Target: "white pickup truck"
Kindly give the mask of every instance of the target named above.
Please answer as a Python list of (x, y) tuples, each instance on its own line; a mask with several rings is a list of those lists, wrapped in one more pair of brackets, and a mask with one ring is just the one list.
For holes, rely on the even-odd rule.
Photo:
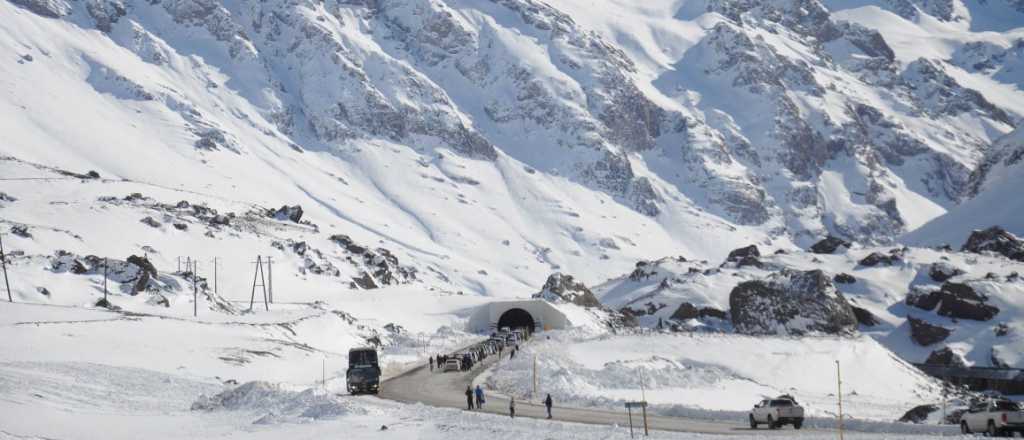
[(781, 396), (776, 398), (763, 400), (752, 408), (749, 414), (749, 420), (751, 429), (757, 429), (758, 425), (763, 424), (767, 424), (770, 429), (777, 429), (782, 426), (788, 424), (792, 424), (795, 429), (801, 429), (804, 418), (804, 409), (790, 396)]
[(992, 399), (973, 404), (961, 417), (961, 433), (968, 434), (974, 432), (981, 432), (986, 434), (990, 437), (1013, 436), (1014, 431), (1024, 434), (1024, 412), (1019, 404), (1005, 399)]

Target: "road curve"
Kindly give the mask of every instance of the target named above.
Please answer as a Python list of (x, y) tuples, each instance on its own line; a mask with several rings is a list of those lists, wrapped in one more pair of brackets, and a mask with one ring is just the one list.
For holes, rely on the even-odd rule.
[[(421, 403), (437, 407), (466, 408), (465, 390), (479, 374), (498, 361), (497, 356), (490, 356), (470, 371), (442, 373), (435, 369), (432, 373), (427, 366), (420, 366), (383, 382), (380, 398), (408, 403)], [(730, 422), (648, 415), (649, 428), (653, 430), (696, 433), (750, 435), (753, 431), (741, 420)], [(628, 427), (629, 423), (625, 409), (620, 411), (559, 407), (556, 403), (553, 413), (553, 420), (589, 424)], [(543, 419), (547, 417), (545, 409), (541, 404), (516, 400), (516, 416)], [(508, 415), (509, 402), (507, 398), (490, 394), (481, 412)], [(780, 435), (791, 437), (815, 432), (807, 429), (799, 431), (787, 427), (779, 430), (760, 429), (755, 432), (764, 435)], [(634, 410), (633, 427), (642, 431), (643, 425), (638, 413)]]

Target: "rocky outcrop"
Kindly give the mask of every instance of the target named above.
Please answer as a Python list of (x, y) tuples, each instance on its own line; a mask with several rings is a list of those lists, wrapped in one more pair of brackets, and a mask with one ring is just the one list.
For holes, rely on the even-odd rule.
[(953, 367), (966, 367), (967, 363), (963, 356), (948, 347), (944, 347), (944, 348), (933, 351), (925, 361), (925, 364), (946, 366)]
[(840, 247), (848, 249), (853, 245), (849, 242), (840, 238), (836, 237), (830, 235), (811, 246), (810, 251), (819, 254), (831, 254), (836, 252)]
[(965, 272), (949, 263), (948, 262), (940, 261), (932, 264), (929, 268), (929, 275), (932, 280), (939, 282), (944, 282), (956, 276), (964, 274)]
[(734, 262), (738, 262), (745, 258), (751, 257), (756, 258), (760, 257), (762, 255), (756, 245), (750, 245), (745, 247), (732, 250), (728, 255), (726, 261)]
[(923, 404), (915, 407), (909, 410), (902, 416), (898, 420), (899, 422), (920, 424), (926, 421), (931, 413), (941, 410), (938, 405), (930, 404)]
[(303, 215), (303, 210), (300, 205), (289, 206), (285, 205), (274, 211), (268, 212), (269, 216), (278, 220), (283, 221), (289, 220), (295, 223), (300, 223)]
[(949, 337), (952, 331), (944, 327), (931, 324), (923, 320), (912, 317), (908, 317), (910, 329), (910, 337), (916, 343), (922, 346), (928, 346), (942, 341)]
[(1024, 242), (1017, 237), (998, 226), (994, 226), (984, 230), (974, 230), (960, 250), (974, 253), (991, 252), (999, 254), (1016, 261), (1024, 262)]
[(898, 263), (902, 261), (902, 250), (898, 249), (892, 249), (888, 255), (880, 252), (873, 252), (858, 262), (861, 266), (870, 267), (881, 265), (888, 265), (890, 266)]
[(533, 295), (533, 298), (544, 299), (553, 302), (567, 302), (589, 308), (603, 308), (603, 306), (593, 293), (582, 283), (578, 282), (570, 275), (559, 273), (550, 274), (541, 291)]
[(710, 307), (703, 307), (699, 308), (688, 302), (683, 302), (670, 317), (670, 319), (683, 321), (693, 319), (698, 319), (713, 318), (723, 320), (728, 319), (728, 316), (726, 312)]
[(857, 321), (860, 325), (869, 327), (874, 326), (879, 324), (878, 320), (869, 310), (856, 306), (852, 306), (852, 309)]
[[(408, 284), (416, 279), (416, 268), (400, 264), (399, 259), (388, 250), (382, 247), (372, 250), (367, 247), (357, 244), (347, 235), (331, 235), (329, 240), (340, 246), (347, 253), (346, 260), (355, 266), (365, 269), (353, 279), (352, 288), (374, 289), (386, 285)], [(292, 249), (297, 251), (303, 249), (300, 245), (299, 249)]]
[(939, 292), (940, 296), (940, 304), (937, 312), (939, 315), (959, 319), (965, 319), (981, 321), (988, 321), (1000, 313), (998, 308), (985, 302), (988, 298), (976, 292), (970, 285), (961, 283), (945, 282)]
[(24, 238), (31, 238), (32, 236), (27, 225), (19, 225), (17, 224), (10, 227), (10, 234)]
[(59, 18), (71, 13), (73, 7), (65, 0), (11, 0), (12, 3), (39, 15), (52, 18)]
[(851, 275), (847, 273), (839, 273), (833, 276), (833, 280), (835, 283), (842, 284), (853, 284), (857, 282), (856, 278)]
[(809, 333), (848, 334), (856, 330), (858, 323), (855, 313), (843, 295), (837, 291), (829, 277), (819, 270), (805, 271), (784, 270), (763, 280), (747, 281), (739, 284), (730, 293), (730, 307), (731, 319), (737, 332), (748, 334), (800, 335)]

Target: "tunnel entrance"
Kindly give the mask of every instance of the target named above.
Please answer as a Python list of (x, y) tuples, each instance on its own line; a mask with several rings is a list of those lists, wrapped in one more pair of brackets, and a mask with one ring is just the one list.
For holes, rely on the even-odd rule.
[(528, 312), (520, 308), (512, 308), (503, 313), (499, 318), (497, 328), (500, 329), (504, 327), (508, 327), (512, 329), (521, 328), (528, 328), (532, 331), (535, 327), (535, 322), (533, 316)]

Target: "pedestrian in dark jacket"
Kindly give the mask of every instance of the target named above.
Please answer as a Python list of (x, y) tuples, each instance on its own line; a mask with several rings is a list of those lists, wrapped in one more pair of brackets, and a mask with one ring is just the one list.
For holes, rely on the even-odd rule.
[(515, 401), (513, 396), (512, 398), (511, 396), (509, 405), (510, 417), (513, 418), (515, 417)]
[(547, 418), (550, 419), (552, 418), (552, 408), (553, 402), (552, 398), (550, 394), (547, 394), (546, 398), (544, 401), (547, 411)]
[(474, 407), (473, 402), (474, 395), (473, 391), (469, 385), (467, 385), (467, 387), (464, 394), (465, 394), (467, 401), (467, 409), (472, 411)]

